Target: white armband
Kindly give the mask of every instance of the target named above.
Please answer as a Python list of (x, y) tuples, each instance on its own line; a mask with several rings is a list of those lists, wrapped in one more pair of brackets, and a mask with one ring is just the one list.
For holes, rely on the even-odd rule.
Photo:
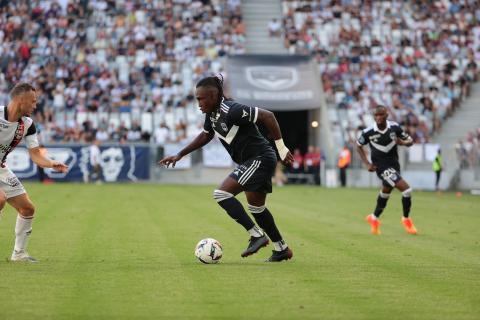
[(275, 144), (279, 154), (282, 161), (285, 160), (286, 157), (289, 151), (290, 150), (286, 147), (282, 138), (275, 140)]

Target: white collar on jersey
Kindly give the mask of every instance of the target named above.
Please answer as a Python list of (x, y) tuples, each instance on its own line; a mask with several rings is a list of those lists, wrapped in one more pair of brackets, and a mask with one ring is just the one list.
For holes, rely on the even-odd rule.
[(374, 122), (373, 127), (374, 131), (375, 131), (379, 132), (383, 134), (384, 133), (389, 129), (391, 125), (390, 126), (390, 121), (387, 120), (386, 128), (384, 130), (380, 130), (378, 127), (376, 122)]

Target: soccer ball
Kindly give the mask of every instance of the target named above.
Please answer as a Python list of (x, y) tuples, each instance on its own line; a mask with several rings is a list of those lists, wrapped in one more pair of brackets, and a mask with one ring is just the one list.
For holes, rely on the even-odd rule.
[(195, 256), (202, 262), (206, 264), (213, 264), (218, 263), (221, 258), (223, 253), (222, 249), (222, 245), (216, 240), (212, 238), (207, 238), (199, 241), (195, 248)]

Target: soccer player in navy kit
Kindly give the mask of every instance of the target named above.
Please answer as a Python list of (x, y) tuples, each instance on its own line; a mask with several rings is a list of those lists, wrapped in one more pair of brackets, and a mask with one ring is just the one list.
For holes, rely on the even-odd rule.
[(26, 251), (28, 239), (32, 231), (32, 223), (35, 211), (35, 208), (26, 191), (23, 185), (15, 175), (8, 167), (6, 163), (6, 159), (9, 153), (13, 151), (20, 141), (24, 139), (32, 161), (40, 167), (45, 168), (52, 168), (57, 171), (63, 172), (67, 172), (68, 166), (60, 162), (49, 159), (42, 152), (37, 139), (36, 127), (30, 117), (36, 107), (37, 99), (35, 87), (27, 83), (19, 83), (11, 90), (10, 94), (11, 100), (7, 106), (0, 106), (0, 210), (2, 210), (7, 201), (18, 212), (15, 229), (15, 245), (10, 260), (16, 262), (20, 261), (25, 262), (37, 262)]
[[(382, 180), (383, 184), (382, 188), (377, 198), (377, 204), (373, 213), (367, 216), (367, 220), (371, 227), (371, 232), (376, 235), (380, 235), (380, 222), (379, 217), (385, 208), (391, 192), (395, 188), (402, 192), (402, 200), (403, 212), (402, 223), (406, 231), (410, 234), (416, 234), (417, 232), (412, 220), (409, 216), (411, 205), (411, 194), (412, 190), (408, 184), (400, 175), (400, 166), (398, 160), (397, 144), (409, 147), (413, 144), (413, 140), (397, 123), (387, 120), (388, 116), (388, 111), (386, 107), (382, 106), (377, 106), (374, 113), (374, 117), (375, 121), (374, 125), (364, 129), (357, 141), (357, 150), (363, 162), (367, 167), (369, 172), (376, 172), (378, 177)], [(371, 161), (370, 163), (362, 147), (367, 144), (370, 146), (371, 156)]]
[[(250, 234), (249, 246), (242, 252), (241, 256), (246, 257), (255, 253), (269, 243), (268, 236), (273, 243), (274, 249), (271, 256), (267, 261), (274, 262), (291, 259), (293, 253), (283, 239), (275, 223), (273, 216), (265, 205), (266, 195), (272, 192), (272, 185), (271, 180), (277, 164), (277, 157), (274, 150), (258, 130), (256, 123), (261, 123), (267, 128), (275, 142), (281, 160), (287, 165), (292, 163), (293, 157), (288, 148), (284, 145), (279, 126), (272, 112), (258, 108), (246, 106), (226, 99), (223, 94), (223, 80), (218, 77), (214, 76), (204, 78), (197, 83), (196, 90), (196, 95), (201, 111), (206, 114), (203, 131), (188, 145), (176, 155), (163, 158), (159, 163), (166, 166), (173, 165), (184, 156), (205, 145), (211, 141), (215, 135), (217, 136), (232, 158), (238, 165), (235, 169), (222, 183), (218, 189), (214, 191), (213, 197), (228, 214), (232, 218), (244, 227)], [(257, 227), (235, 196), (243, 191), (246, 195), (249, 210), (260, 228)]]

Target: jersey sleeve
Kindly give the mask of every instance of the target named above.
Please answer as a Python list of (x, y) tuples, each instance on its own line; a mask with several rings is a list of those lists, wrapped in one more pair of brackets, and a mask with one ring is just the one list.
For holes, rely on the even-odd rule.
[(28, 149), (32, 149), (40, 146), (37, 138), (37, 132), (35, 124), (32, 121), (31, 124), (28, 128), (25, 137), (25, 139), (26, 145)]
[(396, 124), (395, 129), (396, 136), (402, 140), (406, 140), (407, 141), (412, 139), (408, 133), (403, 130), (401, 126), (397, 125)]
[(251, 107), (240, 104), (235, 104), (230, 107), (229, 118), (229, 119), (232, 124), (241, 126), (250, 123), (256, 123), (258, 115), (258, 108), (256, 107)]
[(204, 125), (203, 127), (203, 131), (206, 133), (213, 133), (213, 131), (214, 131), (211, 123), (210, 116), (207, 114), (205, 117)]
[(365, 129), (364, 131), (363, 129), (360, 135), (357, 140), (357, 145), (362, 146), (366, 145), (367, 143), (368, 145), (368, 141), (367, 137)]

